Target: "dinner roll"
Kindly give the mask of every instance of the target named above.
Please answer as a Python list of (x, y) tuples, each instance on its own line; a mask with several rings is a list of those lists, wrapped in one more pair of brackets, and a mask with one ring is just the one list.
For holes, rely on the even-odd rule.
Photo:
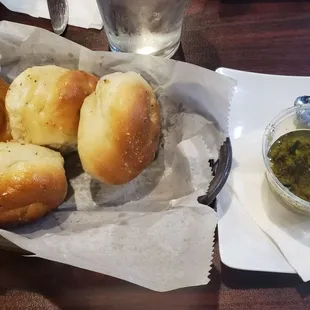
[(6, 98), (6, 108), (8, 112), (12, 136), (14, 140), (38, 145), (47, 146), (66, 152), (76, 149), (78, 122), (79, 124), (79, 112), (85, 98), (95, 90), (98, 78), (85, 72), (76, 70), (73, 71), (52, 65), (47, 66), (33, 67), (26, 70), (19, 75), (12, 83), (8, 91)]
[(9, 87), (9, 84), (4, 81), (4, 80), (0, 78), (0, 142), (5, 142), (9, 140), (11, 140), (11, 136), (7, 112), (5, 106), (5, 99), (7, 91)]
[(84, 170), (95, 178), (107, 184), (123, 184), (128, 182), (138, 176), (154, 159), (158, 146), (160, 130), (160, 122), (159, 107), (154, 92), (148, 83), (138, 74), (134, 72), (128, 72), (126, 73), (116, 73), (104, 76), (97, 84), (96, 91), (86, 98), (81, 110), (80, 123), (78, 133), (78, 151)]
[(29, 144), (23, 144), (15, 142), (10, 142), (6, 143), (0, 142), (0, 227), (4, 227), (10, 225), (20, 224), (37, 220), (50, 211), (58, 207), (63, 201), (67, 192), (67, 183), (63, 166), (64, 161), (60, 153), (43, 147)]

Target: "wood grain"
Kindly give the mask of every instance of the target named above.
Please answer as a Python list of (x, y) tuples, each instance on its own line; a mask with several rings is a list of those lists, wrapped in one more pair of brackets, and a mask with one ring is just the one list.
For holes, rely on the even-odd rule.
[[(156, 293), (120, 280), (72, 267), (36, 258), (27, 258), (11, 252), (0, 251), (0, 309), (118, 309), (134, 310), (176, 309), (180, 310), (191, 309), (199, 310), (212, 309), (230, 310), (237, 309), (310, 309), (310, 285), (302, 282), (297, 276), (289, 275), (239, 271), (228, 268), (220, 263), (218, 245), (216, 245), (213, 268), (211, 274), (211, 282), (206, 286), (182, 289), (166, 293)], [(249, 1), (242, 3), (222, 3), (216, 0), (192, 0), (187, 10), (182, 39), (182, 47), (175, 57), (211, 69), (222, 66), (251, 71), (280, 74), (299, 75), (310, 75), (310, 2), (265, 1), (262, 3)], [(69, 39), (94, 50), (107, 50), (108, 46), (105, 34), (101, 31), (69, 27), (64, 35)], [(51, 30), (50, 21), (10, 12), (0, 4), (0, 20), (8, 20), (36, 26)]]

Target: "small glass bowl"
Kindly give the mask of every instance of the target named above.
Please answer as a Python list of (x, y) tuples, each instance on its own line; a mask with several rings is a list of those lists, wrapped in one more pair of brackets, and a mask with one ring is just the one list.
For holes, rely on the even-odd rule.
[(266, 177), (270, 188), (283, 204), (292, 211), (304, 214), (310, 215), (310, 202), (303, 200), (291, 192), (284, 186), (280, 182), (273, 172), (271, 167), (271, 163), (268, 154), (270, 148), (277, 139), (288, 132), (299, 130), (310, 130), (310, 103), (309, 105), (297, 106), (284, 110), (275, 117), (266, 128), (263, 138), (262, 152), (266, 170)]

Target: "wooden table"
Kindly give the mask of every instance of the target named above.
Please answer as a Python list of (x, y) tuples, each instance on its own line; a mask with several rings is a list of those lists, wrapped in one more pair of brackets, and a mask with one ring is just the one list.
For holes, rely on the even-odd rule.
[[(35, 258), (25, 258), (10, 252), (0, 251), (0, 309), (102, 309), (113, 310), (124, 309), (129, 310), (176, 309), (180, 310), (191, 309), (258, 309), (310, 309), (310, 285), (302, 282), (297, 276), (240, 271), (231, 269), (221, 264), (217, 245), (216, 245), (213, 269), (211, 273), (211, 282), (206, 286), (183, 289), (167, 293), (156, 293), (123, 281), (76, 268)], [(213, 0), (193, 0), (188, 8), (182, 37), (183, 55), (181, 49), (175, 57), (181, 59), (185, 56), (186, 61), (211, 69), (222, 66), (245, 70), (270, 73), (296, 75), (310, 75), (310, 3), (302, 2), (270, 2), (260, 3), (248, 1), (244, 3), (223, 3)], [(108, 50), (107, 40), (103, 32), (69, 27), (65, 34), (67, 38), (94, 50)], [(8, 20), (38, 26), (51, 30), (50, 21), (32, 18), (28, 16), (10, 12), (0, 4), (0, 20)]]

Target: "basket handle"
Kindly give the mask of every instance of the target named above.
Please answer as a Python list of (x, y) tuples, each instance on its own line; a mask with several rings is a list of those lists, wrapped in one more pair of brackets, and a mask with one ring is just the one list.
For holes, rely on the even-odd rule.
[(221, 147), (219, 153), (219, 157), (217, 161), (211, 160), (210, 162), (214, 176), (214, 177), (210, 184), (207, 194), (202, 196), (198, 197), (198, 202), (205, 205), (212, 205), (220, 191), (221, 191), (227, 180), (231, 169), (232, 163), (232, 150), (231, 143), (229, 138), (227, 138)]

